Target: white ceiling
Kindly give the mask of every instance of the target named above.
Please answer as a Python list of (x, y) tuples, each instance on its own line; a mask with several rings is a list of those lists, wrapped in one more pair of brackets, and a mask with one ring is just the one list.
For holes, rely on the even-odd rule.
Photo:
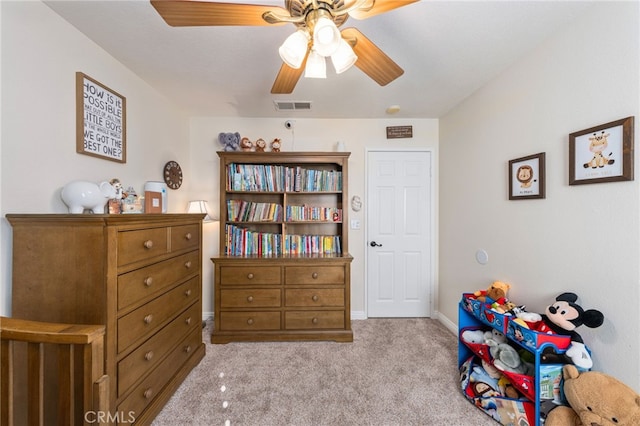
[[(404, 75), (382, 88), (356, 67), (337, 76), (328, 64), (326, 80), (301, 78), (291, 95), (271, 95), (270, 90), (281, 63), (277, 50), (286, 37), (295, 30), (294, 25), (249, 27), (169, 27), (147, 0), (114, 1), (77, 0), (69, 1), (51, 0), (44, 3), (161, 93), (193, 116), (287, 117), (332, 118), (368, 118), (391, 117), (384, 112), (389, 105), (399, 105), (401, 109), (393, 118), (438, 118), (582, 13), (592, 3), (584, 1), (445, 1), (425, 0), (361, 21), (350, 18), (342, 28), (355, 26), (405, 70)], [(311, 111), (282, 112), (275, 109), (274, 100), (311, 101)], [(268, 4), (284, 7), (284, 0), (237, 0), (238, 3)]]

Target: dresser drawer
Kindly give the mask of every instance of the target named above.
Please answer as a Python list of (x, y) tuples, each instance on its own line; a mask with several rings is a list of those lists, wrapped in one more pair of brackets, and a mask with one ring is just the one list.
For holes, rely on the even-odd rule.
[(168, 243), (167, 228), (149, 228), (147, 229), (118, 232), (118, 266), (133, 263), (137, 261), (148, 259), (168, 252)]
[(195, 277), (142, 306), (130, 313), (118, 319), (118, 326), (117, 343), (118, 353), (123, 351), (136, 341), (145, 339), (153, 333), (168, 320), (184, 308), (192, 303), (199, 298), (200, 294), (199, 281), (199, 276)]
[(287, 266), (285, 269), (285, 284), (289, 285), (296, 284), (345, 284), (345, 271), (344, 267), (338, 266)]
[(133, 390), (118, 406), (117, 411), (127, 414), (133, 412), (135, 417), (139, 417), (146, 408), (180, 369), (202, 342), (202, 335), (200, 329), (195, 329), (185, 341), (176, 346), (165, 360), (160, 363), (145, 379), (136, 386)]
[(195, 251), (118, 276), (118, 290), (117, 297), (119, 310), (131, 305), (135, 304), (139, 301), (151, 295), (162, 291), (169, 286), (191, 275), (200, 271), (200, 251)]
[(344, 289), (285, 289), (285, 305), (288, 307), (343, 307), (345, 299), (344, 294)]
[(165, 327), (141, 345), (134, 351), (118, 363), (117, 374), (118, 396), (123, 395), (139, 378), (144, 376), (154, 367), (170, 352), (175, 348), (177, 343), (185, 336), (194, 330), (200, 331), (200, 313), (198, 304), (194, 304)]
[(225, 331), (229, 331), (240, 330), (244, 331), (255, 330), (279, 330), (281, 327), (280, 316), (280, 312), (220, 312), (220, 330)]
[(191, 225), (175, 226), (171, 227), (171, 251), (176, 251), (191, 248), (198, 248), (200, 241), (200, 225), (195, 225)]
[(281, 289), (234, 289), (230, 290), (222, 289), (220, 297), (221, 297), (220, 304), (221, 308), (254, 308), (277, 307), (281, 306)]
[(220, 268), (221, 273), (220, 280), (222, 285), (254, 285), (258, 284), (263, 285), (268, 284), (272, 284), (276, 285), (281, 283), (281, 268), (279, 267), (237, 266), (224, 266)]
[(345, 315), (344, 311), (287, 311), (285, 314), (285, 329), (289, 330), (296, 329), (344, 329), (345, 325)]

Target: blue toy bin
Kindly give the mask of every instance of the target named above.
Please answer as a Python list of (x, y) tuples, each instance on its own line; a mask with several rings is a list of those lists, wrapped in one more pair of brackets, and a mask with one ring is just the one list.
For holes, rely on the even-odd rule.
[(510, 317), (492, 310), (491, 307), (493, 301), (488, 297), (484, 303), (477, 300), (473, 294), (474, 293), (464, 293), (460, 303), (465, 310), (484, 323), (500, 331), (505, 335), (507, 331), (507, 324)]
[(506, 333), (507, 336), (525, 347), (533, 349), (539, 349), (546, 345), (552, 344), (557, 350), (562, 351), (566, 350), (571, 345), (571, 337), (565, 335), (544, 333), (532, 330), (511, 319), (508, 323)]

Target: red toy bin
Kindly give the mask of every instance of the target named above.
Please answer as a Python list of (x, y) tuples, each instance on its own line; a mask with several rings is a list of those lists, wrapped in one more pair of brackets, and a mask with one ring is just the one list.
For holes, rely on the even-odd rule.
[(520, 392), (530, 400), (535, 401), (535, 381), (534, 377), (530, 376), (506, 371), (502, 371), (502, 374), (507, 377), (513, 386)]
[(558, 350), (564, 351), (571, 345), (571, 337), (558, 334), (551, 334), (534, 331), (512, 320), (508, 322), (506, 334), (509, 338), (514, 340), (521, 344), (522, 346), (533, 349), (538, 349), (545, 345), (550, 343)]
[(460, 341), (464, 343), (473, 353), (483, 360), (489, 363), (492, 363), (492, 360), (489, 349), (489, 346), (483, 343), (482, 344), (469, 342), (465, 341), (462, 336), (465, 331), (473, 331), (478, 330), (485, 331), (486, 329), (479, 327), (466, 327), (462, 329), (461, 328), (459, 337)]

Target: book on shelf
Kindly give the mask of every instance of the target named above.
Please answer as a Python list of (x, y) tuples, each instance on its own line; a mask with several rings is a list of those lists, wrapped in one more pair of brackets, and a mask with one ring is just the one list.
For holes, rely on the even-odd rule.
[(342, 172), (338, 170), (325, 170), (305, 169), (299, 166), (291, 167), (278, 165), (244, 164), (230, 163), (227, 167), (227, 189), (234, 191), (290, 192), (319, 192), (324, 191), (337, 192), (342, 190)]
[(274, 233), (269, 233), (249, 230), (245, 228), (227, 224), (225, 227), (226, 235), (225, 254), (235, 256), (261, 256), (300, 255), (337, 255), (341, 254), (340, 236), (334, 235), (285, 235)]

